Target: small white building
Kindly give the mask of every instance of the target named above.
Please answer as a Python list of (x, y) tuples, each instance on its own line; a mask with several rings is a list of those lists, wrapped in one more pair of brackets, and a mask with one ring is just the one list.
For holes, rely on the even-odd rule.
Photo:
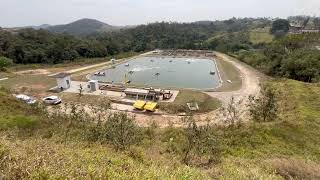
[(67, 73), (59, 73), (51, 77), (56, 78), (57, 82), (57, 88), (62, 90), (69, 89), (71, 85), (71, 74)]
[(93, 92), (100, 90), (99, 89), (99, 85), (98, 81), (94, 80), (90, 80), (92, 81), (89, 81), (90, 90)]

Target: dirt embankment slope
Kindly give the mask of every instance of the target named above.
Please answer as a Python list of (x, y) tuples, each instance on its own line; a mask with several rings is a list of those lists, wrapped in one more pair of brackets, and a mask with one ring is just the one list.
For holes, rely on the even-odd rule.
[(242, 99), (245, 100), (250, 95), (256, 95), (259, 93), (260, 89), (260, 74), (258, 71), (242, 62), (239, 61), (227, 55), (222, 53), (216, 52), (217, 56), (222, 60), (232, 64), (234, 66), (239, 70), (241, 78), (242, 78), (242, 85), (240, 89), (235, 91), (227, 92), (207, 92), (207, 94), (220, 100), (223, 104), (228, 104), (226, 103), (230, 102), (231, 97), (233, 97), (238, 101)]

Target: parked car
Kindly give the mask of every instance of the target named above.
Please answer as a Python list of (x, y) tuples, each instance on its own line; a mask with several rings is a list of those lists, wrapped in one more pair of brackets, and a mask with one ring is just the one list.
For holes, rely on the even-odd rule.
[(33, 97), (30, 97), (26, 95), (22, 94), (17, 95), (15, 96), (17, 99), (22, 101), (30, 105), (34, 104), (38, 101)]
[(46, 104), (53, 105), (57, 105), (61, 103), (62, 102), (60, 98), (57, 96), (50, 96), (43, 98), (43, 102)]

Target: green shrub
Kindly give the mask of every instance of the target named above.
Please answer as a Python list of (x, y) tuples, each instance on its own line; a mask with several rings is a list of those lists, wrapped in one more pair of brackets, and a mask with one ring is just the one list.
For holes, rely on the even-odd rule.
[(117, 149), (123, 150), (136, 143), (140, 141), (141, 133), (140, 128), (136, 125), (135, 120), (133, 117), (129, 117), (126, 113), (119, 112), (121, 113), (114, 113), (110, 115), (109, 116), (107, 121), (104, 125), (104, 137), (105, 137), (107, 141), (114, 145)]
[(167, 152), (172, 153), (181, 154), (183, 153), (184, 145), (187, 144), (187, 141), (185, 133), (183, 130), (184, 129), (179, 129), (171, 127), (167, 129), (166, 129), (163, 135), (162, 141), (165, 142), (165, 143), (167, 147)]
[(183, 162), (187, 165), (193, 164), (200, 165), (205, 165), (203, 164), (209, 165), (212, 163), (218, 162), (220, 157), (220, 149), (218, 145), (218, 139), (215, 135), (212, 127), (208, 124), (204, 126), (198, 126), (193, 117), (186, 117), (184, 120), (186, 128), (182, 129), (170, 128), (165, 131), (163, 140), (167, 146), (167, 152), (172, 153), (178, 154)]
[(249, 104), (249, 110), (252, 117), (255, 120), (264, 122), (269, 121), (275, 120), (277, 116), (278, 107), (277, 103), (277, 99), (275, 90), (270, 86), (266, 85), (262, 85), (261, 88), (261, 94), (257, 97), (250, 96), (249, 99), (250, 103)]
[(144, 149), (137, 147), (131, 147), (128, 151), (128, 153), (129, 157), (130, 157), (136, 161), (143, 163), (144, 162), (146, 157), (145, 158)]
[(188, 108), (187, 105), (178, 104), (172, 103), (160, 103), (159, 108), (160, 106), (160, 110), (164, 111), (170, 114), (176, 114), (181, 113), (188, 112)]
[(0, 57), (0, 71), (4, 71), (7, 67), (13, 64), (13, 61), (11, 59), (4, 57)]

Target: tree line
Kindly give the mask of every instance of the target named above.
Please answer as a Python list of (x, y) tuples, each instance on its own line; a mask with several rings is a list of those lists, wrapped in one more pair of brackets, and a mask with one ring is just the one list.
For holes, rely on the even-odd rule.
[(115, 55), (124, 52), (134, 51), (138, 52), (156, 49), (156, 48), (167, 49), (202, 49), (207, 47), (202, 43), (214, 35), (215, 32), (236, 32), (249, 29), (257, 20), (261, 24), (265, 24), (269, 21), (265, 19), (253, 19), (249, 18), (239, 19), (234, 18), (226, 21), (205, 21), (193, 23), (185, 23), (159, 22), (111, 32), (94, 34), (86, 37), (77, 37), (65, 34), (52, 33), (42, 29), (38, 30), (30, 29), (24, 29), (13, 33), (0, 29), (0, 55), (12, 59), (14, 63), (20, 64), (37, 63), (61, 63), (67, 61), (73, 61), (80, 58), (85, 58), (104, 57), (108, 55)]
[(100, 42), (94, 39), (86, 38), (82, 39), (72, 36), (65, 34), (59, 34), (51, 33), (45, 30), (24, 29), (16, 33), (8, 32), (0, 29), (0, 56), (4, 56), (13, 60), (14, 63), (18, 64), (41, 63), (55, 63), (53, 64), (61, 63), (67, 61), (73, 61), (80, 58), (86, 58), (103, 57), (108, 55), (107, 47)]
[(119, 31), (96, 35), (94, 36), (98, 41), (102, 42), (107, 46), (109, 53), (113, 54), (125, 51), (142, 51), (153, 50), (157, 48), (162, 49), (213, 49), (205, 43), (205, 42), (216, 34), (221, 32), (226, 33), (230, 33), (246, 31), (254, 27), (263, 27), (269, 25), (270, 21), (266, 19), (253, 19), (249, 18), (239, 19), (234, 18), (226, 21), (206, 21), (191, 23), (158, 22), (146, 25), (142, 25), (135, 28), (127, 29), (123, 29)]
[(236, 53), (236, 57), (245, 62), (261, 70), (265, 73), (273, 76), (280, 77), (284, 77), (297, 80), (308, 82), (319, 82), (320, 78), (320, 50), (316, 47), (320, 42), (320, 34), (290, 34), (278, 39), (274, 40), (273, 42), (260, 49), (253, 49), (245, 51), (241, 51)]

